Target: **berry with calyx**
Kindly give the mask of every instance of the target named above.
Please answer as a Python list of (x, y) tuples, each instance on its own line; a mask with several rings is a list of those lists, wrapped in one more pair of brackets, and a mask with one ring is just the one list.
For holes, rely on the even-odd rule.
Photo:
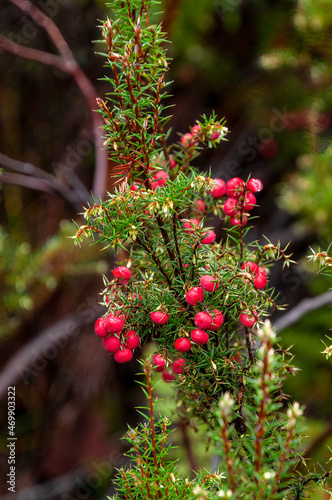
[(235, 198), (231, 197), (227, 199), (224, 204), (224, 213), (229, 216), (233, 216), (238, 212), (239, 206), (239, 201)]
[(164, 368), (166, 363), (165, 359), (159, 354), (158, 353), (154, 355), (153, 360), (153, 361), (156, 366), (156, 371), (163, 371)]
[(151, 313), (150, 312), (150, 317), (153, 322), (159, 325), (161, 325), (165, 324), (168, 320), (169, 318), (167, 313), (160, 311), (156, 311)]
[(138, 347), (140, 343), (140, 339), (139, 336), (136, 331), (132, 330), (129, 330), (124, 332), (124, 338), (125, 342), (124, 343), (125, 347), (132, 350)]
[(243, 326), (247, 328), (250, 328), (254, 326), (258, 319), (257, 316), (249, 311), (245, 311), (240, 314), (240, 321)]
[(224, 320), (223, 314), (219, 310), (215, 309), (213, 311), (212, 322), (209, 328), (209, 329), (214, 331), (215, 330), (219, 329), (223, 324)]
[(127, 267), (121, 266), (117, 266), (112, 272), (114, 278), (122, 280), (121, 281), (121, 283), (125, 284), (131, 277), (131, 272)]
[(175, 349), (180, 352), (186, 352), (190, 350), (191, 346), (191, 342), (188, 338), (182, 337), (176, 340), (174, 344)]
[(256, 275), (259, 269), (258, 265), (251, 261), (247, 261), (242, 264), (241, 269), (242, 269), (250, 273)]
[(267, 283), (267, 277), (265, 273), (266, 272), (263, 272), (259, 271), (254, 278), (254, 285), (256, 289), (264, 289)]
[(190, 289), (189, 289), (185, 296), (185, 300), (192, 306), (194, 306), (204, 301), (204, 292), (202, 288), (200, 287), (194, 287)]
[(226, 191), (226, 187), (225, 183), (222, 179), (216, 178), (217, 179), (213, 179), (213, 186), (212, 190), (209, 191), (213, 198), (220, 198), (224, 196)]
[(111, 334), (113, 333), (117, 333), (121, 332), (124, 326), (125, 322), (123, 318), (124, 317), (114, 315), (112, 314), (108, 314), (108, 315), (105, 319), (105, 323), (107, 331)]
[(198, 227), (200, 223), (200, 220), (195, 218), (194, 219), (190, 219), (184, 223), (184, 232), (188, 234), (193, 233), (195, 232)]
[(227, 196), (232, 197), (239, 198), (243, 193), (244, 182), (241, 178), (234, 177), (229, 180), (226, 184), (226, 192)]
[(166, 184), (167, 180), (169, 177), (167, 172), (165, 171), (159, 171), (154, 175), (153, 180), (151, 185), (153, 190), (154, 190), (159, 187), (167, 185)]
[(165, 382), (169, 382), (174, 380), (176, 379), (175, 375), (171, 373), (166, 370), (165, 369), (162, 373), (162, 378)]
[(207, 343), (209, 339), (209, 335), (204, 331), (200, 329), (194, 329), (191, 333), (191, 335), (192, 341), (196, 343), (197, 344), (202, 345)]
[(214, 231), (210, 230), (205, 234), (203, 239), (201, 240), (201, 244), (210, 244), (214, 242), (216, 238), (216, 233)]
[(203, 275), (200, 279), (200, 284), (202, 288), (206, 291), (211, 292), (215, 292), (219, 287), (219, 283), (217, 279), (210, 275)]
[(250, 178), (247, 183), (247, 187), (252, 193), (259, 192), (263, 189), (263, 184), (261, 180), (254, 178)]
[(102, 342), (104, 347), (108, 352), (113, 353), (117, 352), (120, 348), (120, 342), (119, 338), (114, 335), (110, 335), (109, 337), (105, 338), (104, 338)]
[(256, 199), (254, 195), (251, 191), (250, 191), (246, 193), (245, 196), (243, 203), (243, 209), (249, 211), (253, 209), (256, 204)]
[(181, 138), (181, 142), (184, 147), (188, 148), (193, 145), (195, 141), (192, 134), (190, 133), (185, 133)]
[(114, 360), (119, 363), (123, 363), (128, 362), (133, 358), (133, 354), (132, 350), (126, 348), (122, 350), (118, 350), (114, 355)]
[(109, 333), (106, 327), (105, 319), (104, 317), (100, 317), (96, 322), (94, 328), (96, 335), (102, 338), (103, 338), (110, 334)]
[(173, 367), (173, 372), (179, 375), (180, 374), (182, 374), (184, 370), (183, 366), (186, 364), (186, 360), (184, 358), (180, 358), (175, 361), (174, 360)]
[(234, 226), (238, 226), (240, 225), (245, 226), (247, 223), (248, 216), (244, 213), (239, 212), (234, 216), (230, 218), (230, 223)]
[(212, 323), (212, 320), (211, 315), (205, 312), (199, 312), (195, 315), (194, 319), (195, 325), (200, 329), (209, 329)]

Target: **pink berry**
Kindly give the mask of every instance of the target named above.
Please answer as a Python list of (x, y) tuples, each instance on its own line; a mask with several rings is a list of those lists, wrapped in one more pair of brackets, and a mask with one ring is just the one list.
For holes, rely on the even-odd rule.
[(180, 358), (175, 361), (174, 360), (173, 367), (173, 372), (177, 374), (182, 374), (184, 370), (183, 367), (186, 363), (186, 361), (184, 358)]
[(119, 363), (123, 363), (128, 362), (133, 358), (133, 354), (132, 350), (126, 348), (122, 350), (118, 350), (114, 355), (114, 360)]
[(193, 135), (190, 133), (185, 133), (181, 138), (181, 142), (184, 147), (188, 148), (193, 145), (195, 141), (194, 142)]
[(166, 370), (165, 369), (162, 373), (162, 378), (165, 382), (169, 382), (174, 380), (176, 379), (175, 375), (171, 373)]
[(124, 333), (125, 343), (125, 347), (132, 350), (138, 347), (140, 342), (140, 339), (136, 331), (132, 330), (129, 330)]
[(258, 272), (254, 278), (254, 284), (255, 288), (260, 289), (266, 288), (265, 287), (267, 283), (267, 278), (265, 273), (263, 272)]
[(212, 322), (209, 328), (209, 329), (214, 331), (215, 330), (219, 329), (222, 325), (224, 321), (224, 319), (223, 315), (219, 310), (215, 309), (213, 311), (214, 315), (212, 318)]
[(227, 199), (224, 204), (224, 211), (226, 215), (230, 216), (234, 216), (237, 212), (239, 208), (239, 201), (235, 198), (231, 197)]
[(191, 346), (191, 341), (187, 338), (183, 338), (183, 337), (177, 339), (174, 344), (175, 349), (180, 352), (186, 352), (190, 350)]
[(210, 315), (208, 313), (204, 312), (198, 312), (195, 316), (194, 321), (196, 326), (201, 329), (209, 329), (212, 323), (212, 319)]
[(153, 322), (160, 325), (164, 324), (168, 321), (169, 317), (168, 317), (167, 313), (160, 311), (156, 311), (151, 313), (150, 312), (150, 317)]
[(209, 136), (209, 139), (213, 141), (217, 140), (220, 136), (220, 132), (218, 131), (212, 131)]
[(143, 300), (141, 295), (134, 292), (135, 293), (131, 293), (128, 295), (128, 299), (136, 302), (141, 302)]
[(202, 199), (197, 199), (194, 204), (193, 208), (193, 212), (197, 215), (200, 216), (204, 216), (206, 212), (206, 205)]
[(121, 332), (124, 326), (125, 321), (124, 320), (121, 316), (117, 316), (112, 314), (109, 314), (105, 319), (105, 323), (108, 333), (116, 333)]
[(159, 187), (167, 185), (166, 184), (167, 180), (169, 177), (167, 172), (165, 171), (159, 171), (154, 175), (153, 179), (155, 179), (152, 182), (152, 189), (154, 190)]
[(250, 312), (244, 311), (246, 312), (242, 312), (240, 316), (240, 321), (244, 327), (249, 328), (253, 327), (257, 320), (257, 316)]
[(120, 340), (115, 335), (111, 335), (110, 337), (104, 338), (102, 342), (104, 347), (108, 352), (113, 353), (117, 352), (120, 348)]
[(240, 225), (244, 226), (247, 224), (248, 216), (244, 213), (241, 214), (239, 211), (235, 216), (230, 218), (230, 223), (234, 226), (238, 226)]
[(208, 334), (204, 331), (200, 329), (194, 329), (191, 333), (191, 337), (193, 341), (194, 342), (201, 345), (205, 344), (208, 342), (209, 338)]
[(139, 185), (137, 183), (133, 183), (131, 187), (130, 188), (131, 191), (138, 191), (139, 189)]
[(251, 178), (247, 183), (247, 187), (251, 192), (256, 193), (254, 192), (259, 192), (263, 189), (263, 185), (262, 181), (256, 178)]
[(209, 191), (213, 198), (220, 198), (224, 196), (226, 191), (226, 189), (225, 182), (221, 179), (217, 178), (212, 180), (214, 185), (212, 189), (212, 190)]
[(159, 354), (158, 353), (154, 355), (153, 360), (154, 364), (156, 365), (156, 369), (157, 371), (161, 371), (163, 370), (166, 363), (165, 359)]
[(206, 233), (205, 233), (204, 237), (201, 241), (202, 244), (210, 244), (214, 242), (216, 238), (216, 233), (213, 231), (211, 230)]
[(190, 219), (186, 222), (184, 224), (184, 232), (190, 234), (190, 233), (194, 233), (198, 227), (200, 223), (200, 220), (195, 218), (194, 219)]
[(252, 274), (257, 274), (258, 270), (259, 270), (258, 265), (251, 261), (247, 261), (242, 264), (241, 269), (242, 269)]
[(121, 283), (126, 283), (131, 277), (131, 271), (126, 267), (122, 266), (118, 266), (112, 271), (114, 278), (116, 278), (121, 280)]
[(229, 180), (226, 184), (226, 192), (227, 196), (237, 198), (241, 196), (243, 192), (244, 181), (240, 178), (234, 177)]
[(256, 204), (256, 199), (252, 192), (250, 191), (246, 193), (243, 204), (243, 209), (247, 211), (249, 211), (253, 209)]
[(219, 287), (219, 283), (217, 279), (210, 275), (203, 275), (200, 279), (200, 284), (201, 286), (205, 291), (212, 292), (216, 291)]
[(110, 334), (109, 333), (107, 330), (105, 321), (104, 317), (100, 317), (96, 322), (94, 327), (96, 335), (102, 338), (103, 338)]
[(185, 296), (185, 300), (191, 305), (194, 306), (204, 301), (204, 292), (202, 288), (200, 287), (194, 287), (190, 289), (189, 289)]
[(202, 128), (200, 124), (197, 124), (192, 127), (191, 132), (192, 136), (196, 136), (200, 135), (200, 134), (202, 130)]

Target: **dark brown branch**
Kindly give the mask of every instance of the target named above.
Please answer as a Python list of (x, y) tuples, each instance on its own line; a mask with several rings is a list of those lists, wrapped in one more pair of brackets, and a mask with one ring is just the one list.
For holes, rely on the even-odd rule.
[(11, 0), (15, 5), (25, 12), (41, 26), (45, 29), (62, 57), (35, 49), (20, 46), (1, 36), (1, 46), (7, 50), (23, 57), (36, 60), (43, 63), (55, 66), (72, 77), (81, 91), (87, 102), (89, 108), (93, 131), (95, 150), (96, 166), (93, 184), (93, 190), (96, 197), (103, 196), (105, 192), (108, 162), (107, 153), (103, 147), (102, 140), (101, 131), (103, 124), (102, 118), (95, 110), (97, 96), (94, 87), (76, 61), (70, 48), (53, 20), (28, 0)]

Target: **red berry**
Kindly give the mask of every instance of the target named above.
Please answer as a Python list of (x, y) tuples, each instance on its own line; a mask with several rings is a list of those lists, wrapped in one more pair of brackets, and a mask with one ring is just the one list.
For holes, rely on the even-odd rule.
[(193, 212), (197, 215), (200, 216), (204, 216), (206, 212), (206, 205), (202, 199), (197, 199), (194, 204), (193, 208)]
[(278, 143), (273, 139), (271, 139), (271, 140), (263, 142), (259, 145), (259, 151), (261, 155), (265, 158), (271, 158), (277, 154), (278, 150)]
[(255, 288), (260, 289), (266, 288), (265, 287), (267, 283), (267, 278), (265, 273), (263, 272), (258, 272), (254, 278), (254, 284)]
[(212, 230), (205, 233), (204, 237), (201, 241), (202, 244), (210, 244), (214, 242), (216, 238), (216, 233)]
[(244, 182), (241, 178), (234, 177), (229, 180), (226, 184), (226, 192), (227, 196), (232, 197), (238, 198), (242, 195), (243, 191)]
[(200, 329), (194, 329), (191, 333), (191, 337), (193, 341), (194, 342), (201, 345), (204, 344), (205, 344), (208, 342), (209, 338), (208, 334), (204, 331)]
[(247, 328), (249, 328), (253, 327), (257, 320), (258, 319), (256, 315), (250, 312), (245, 311), (241, 313), (240, 318), (240, 322), (243, 323), (241, 324)]
[(256, 193), (254, 192), (259, 192), (263, 189), (263, 185), (262, 181), (256, 178), (251, 178), (247, 183), (247, 187), (251, 192)]
[(234, 226), (238, 226), (240, 225), (245, 226), (247, 222), (248, 216), (244, 213), (242, 213), (242, 217), (240, 212), (238, 212), (235, 216), (230, 218), (230, 223)]
[(159, 187), (164, 186), (165, 186), (168, 178), (169, 177), (167, 172), (165, 171), (159, 171), (154, 175), (153, 179), (155, 179), (152, 182), (152, 189), (154, 190)]
[(212, 319), (210, 315), (208, 313), (204, 312), (198, 312), (195, 316), (194, 321), (196, 326), (201, 329), (209, 329), (212, 323)]
[(174, 344), (175, 349), (180, 352), (186, 352), (190, 350), (191, 346), (191, 341), (187, 338), (183, 338), (183, 337), (177, 339)]
[(237, 199), (232, 197), (231, 197), (227, 199), (224, 204), (224, 210), (225, 214), (229, 216), (233, 216), (237, 213), (239, 208), (238, 203), (239, 203)]
[(135, 183), (134, 182), (130, 188), (131, 191), (138, 191), (139, 189), (139, 185)]
[(185, 296), (185, 300), (191, 305), (194, 306), (204, 301), (204, 292), (202, 288), (200, 287), (194, 287), (190, 289), (189, 289)]
[(141, 295), (134, 292), (135, 293), (131, 293), (128, 295), (128, 299), (134, 301), (139, 302), (137, 301), (141, 301), (143, 300)]
[(124, 326), (125, 321), (124, 320), (121, 316), (117, 316), (112, 314), (109, 314), (105, 319), (105, 323), (108, 333), (116, 333), (121, 332)]
[(190, 133), (185, 133), (181, 138), (181, 142), (184, 147), (188, 148), (193, 145), (195, 141), (194, 140), (193, 135)]
[(118, 350), (114, 355), (114, 360), (119, 363), (123, 363), (128, 362), (133, 358), (133, 354), (132, 350), (126, 348), (122, 350)]
[(189, 234), (195, 232), (199, 225), (200, 221), (199, 219), (189, 219), (188, 221), (184, 223), (184, 232)]
[(209, 139), (213, 141), (217, 140), (220, 136), (220, 132), (218, 131), (212, 131), (209, 136)]
[(259, 270), (258, 265), (251, 261), (247, 261), (242, 264), (241, 269), (242, 269), (252, 274), (257, 274), (258, 270)]
[(117, 352), (120, 348), (120, 342), (119, 338), (114, 335), (111, 335), (110, 337), (104, 338), (102, 342), (104, 347), (108, 352), (113, 353)]
[(102, 338), (103, 338), (110, 334), (109, 333), (107, 330), (106, 326), (105, 319), (104, 317), (100, 317), (96, 322), (94, 328), (96, 335)]
[(221, 179), (217, 178), (212, 180), (214, 185), (212, 189), (212, 190), (209, 191), (213, 198), (220, 198), (224, 196), (226, 191), (226, 189), (225, 182)]
[(209, 328), (210, 329), (214, 331), (215, 330), (219, 329), (222, 325), (224, 321), (224, 319), (223, 315), (219, 310), (215, 309), (213, 311), (214, 315), (212, 318), (212, 322)]
[(126, 267), (122, 266), (118, 266), (112, 272), (114, 277), (118, 279), (121, 279), (121, 283), (126, 283), (131, 277), (131, 271)]
[(183, 367), (186, 363), (186, 361), (184, 358), (180, 358), (175, 361), (174, 361), (173, 365), (173, 369), (174, 373), (178, 374), (182, 374), (184, 370)]
[(156, 311), (151, 313), (150, 312), (150, 317), (153, 322), (160, 325), (164, 324), (168, 321), (169, 317), (168, 317), (167, 313), (160, 311)]
[(136, 331), (132, 330), (129, 330), (124, 332), (125, 343), (125, 347), (132, 350), (138, 347), (139, 343), (140, 343), (140, 339)]
[(156, 371), (161, 371), (163, 370), (166, 363), (165, 359), (159, 354), (158, 353), (154, 355), (153, 360), (154, 364), (157, 365)]
[(246, 193), (245, 196), (243, 204), (243, 209), (249, 211), (253, 209), (256, 203), (256, 199), (252, 192), (250, 191)]
[(191, 132), (192, 136), (196, 136), (200, 134), (202, 130), (202, 129), (201, 125), (197, 124), (192, 127)]
[(175, 375), (174, 375), (171, 373), (165, 370), (162, 373), (162, 378), (165, 382), (169, 382), (174, 380), (176, 379)]
[(219, 283), (217, 279), (210, 275), (203, 275), (200, 279), (200, 284), (201, 286), (205, 291), (212, 292), (216, 291), (219, 287)]

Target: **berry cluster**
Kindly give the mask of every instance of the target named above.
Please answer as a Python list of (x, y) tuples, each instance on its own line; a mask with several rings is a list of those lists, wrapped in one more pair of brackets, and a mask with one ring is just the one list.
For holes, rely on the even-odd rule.
[(157, 372), (162, 372), (162, 379), (166, 382), (172, 381), (176, 379), (176, 375), (180, 375), (184, 372), (184, 368), (186, 364), (186, 360), (183, 358), (177, 358), (172, 361), (170, 358), (167, 358), (157, 353), (153, 358), (153, 362), (155, 366)]
[[(110, 313), (97, 319), (95, 326), (95, 332), (97, 336), (103, 339), (102, 342), (105, 349), (109, 352), (114, 354), (114, 360), (119, 363), (129, 362), (133, 357), (133, 351), (140, 345), (140, 338), (136, 331), (125, 329), (126, 314), (120, 314), (118, 310), (114, 314)], [(113, 270), (113, 274), (116, 284), (125, 285), (131, 277), (131, 272), (127, 267), (119, 266)], [(136, 299), (136, 294), (132, 294), (132, 298)], [(109, 303), (109, 299), (106, 299), (106, 303)]]
[(256, 203), (256, 198), (253, 193), (261, 191), (263, 187), (263, 183), (259, 179), (251, 178), (245, 183), (241, 178), (235, 177), (228, 180), (226, 184), (222, 179), (213, 179), (214, 186), (210, 192), (213, 198), (221, 198), (226, 194), (228, 197), (224, 204), (224, 213), (230, 217), (230, 223), (235, 226), (239, 225), (244, 226), (247, 222), (249, 213), (254, 207)]

